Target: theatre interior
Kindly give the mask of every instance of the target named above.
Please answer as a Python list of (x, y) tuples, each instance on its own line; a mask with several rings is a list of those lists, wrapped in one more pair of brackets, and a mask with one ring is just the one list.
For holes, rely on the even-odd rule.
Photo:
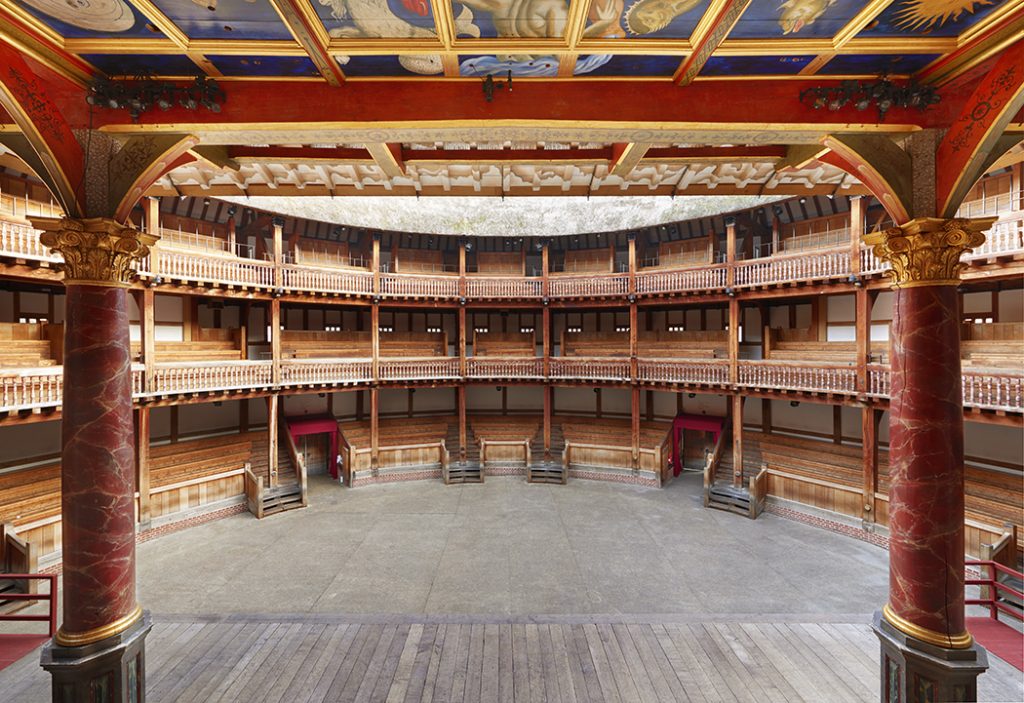
[(0, 0), (0, 699), (14, 703), (201, 701), (561, 702), (614, 701), (1024, 701), (1024, 1), (1015, 0)]

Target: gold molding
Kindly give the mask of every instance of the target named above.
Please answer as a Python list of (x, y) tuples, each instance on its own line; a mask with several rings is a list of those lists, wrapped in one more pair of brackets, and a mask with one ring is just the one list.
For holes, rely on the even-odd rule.
[(886, 622), (904, 634), (929, 644), (947, 649), (967, 649), (973, 644), (973, 637), (967, 631), (954, 635), (948, 635), (919, 626), (900, 616), (894, 612), (887, 602), (883, 607), (883, 616)]
[(137, 276), (132, 263), (147, 256), (152, 245), (158, 240), (157, 236), (120, 224), (111, 218), (88, 218), (84, 219), (31, 217), (31, 221), (34, 227), (41, 229), (40, 242), (52, 250), (60, 252), (64, 259), (65, 285), (91, 285), (121, 287), (129, 287)]
[(54, 638), (56, 644), (67, 647), (79, 647), (103, 640), (123, 632), (142, 619), (143, 613), (141, 606), (137, 605), (135, 609), (128, 614), (106, 625), (80, 633), (68, 632), (61, 626)]
[(982, 245), (986, 239), (984, 233), (998, 218), (994, 217), (971, 219), (954, 218), (950, 219), (922, 217), (910, 221), (900, 226), (863, 235), (862, 241), (873, 248), (874, 255), (892, 265), (888, 274), (892, 279), (891, 287), (895, 289), (928, 286), (957, 286), (960, 282), (960, 272), (968, 265), (960, 260), (963, 252)]
[(854, 38), (873, 20), (895, 0), (870, 0), (853, 19), (848, 22), (832, 39), (834, 48), (840, 48)]
[(163, 33), (165, 37), (184, 50), (188, 48), (189, 37), (155, 5), (149, 0), (127, 0), (129, 4), (135, 7), (144, 17), (148, 19)]

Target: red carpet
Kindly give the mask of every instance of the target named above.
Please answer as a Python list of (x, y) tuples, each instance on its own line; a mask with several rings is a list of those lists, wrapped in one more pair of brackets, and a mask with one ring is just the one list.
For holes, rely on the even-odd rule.
[(967, 617), (967, 629), (981, 645), (992, 654), (1014, 666), (1019, 670), (1024, 671), (1024, 635), (1012, 627), (1006, 624), (987, 617)]
[(28, 634), (2, 634), (0, 638), (0, 670), (14, 663), (50, 639), (48, 635)]

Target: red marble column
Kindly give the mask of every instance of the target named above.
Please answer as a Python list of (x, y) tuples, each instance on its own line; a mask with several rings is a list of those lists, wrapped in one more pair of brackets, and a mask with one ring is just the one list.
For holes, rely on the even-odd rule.
[(926, 285), (896, 289), (891, 333), (890, 474), (889, 515), (890, 543), (890, 594), (884, 617), (903, 631), (952, 649), (971, 644), (964, 625), (964, 505), (963, 430), (958, 292), (954, 285)]
[(62, 487), (63, 593), (63, 624), (57, 636), (58, 643), (71, 646), (101, 638), (106, 631), (122, 629), (142, 615), (135, 594), (134, 460), (130, 354), (126, 289), (121, 287), (75, 284), (67, 286), (64, 358)]

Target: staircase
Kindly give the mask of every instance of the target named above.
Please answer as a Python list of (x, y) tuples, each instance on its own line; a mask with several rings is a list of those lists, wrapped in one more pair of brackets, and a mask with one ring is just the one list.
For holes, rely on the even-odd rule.
[(288, 510), (303, 507), (303, 500), (300, 484), (296, 481), (289, 483), (284, 483), (274, 487), (264, 489), (261, 497), (262, 503), (262, 516), (264, 517)]
[(766, 480), (764, 468), (755, 475), (748, 475), (746, 470), (750, 467), (762, 465), (759, 449), (745, 445), (741, 471), (741, 486), (734, 485), (734, 455), (732, 441), (732, 424), (727, 421), (713, 451), (708, 455), (704, 478), (704, 506), (727, 511), (755, 519), (763, 509)]
[(268, 451), (266, 440), (253, 442), (253, 454), (246, 481), (246, 492), (249, 509), (258, 519), (307, 505), (304, 488), (305, 469), (300, 465), (301, 459), (292, 441), (284, 416), (280, 418), (277, 452), (277, 470), (276, 485), (272, 485), (267, 459)]
[(531, 483), (562, 484), (567, 483), (567, 471), (562, 462), (565, 444), (561, 426), (553, 423), (551, 427), (550, 448), (550, 460), (544, 460), (544, 434), (542, 426), (531, 442), (531, 454), (532, 460), (527, 469), (527, 481)]
[(466, 433), (466, 462), (459, 461), (459, 425), (449, 423), (445, 443), (449, 453), (449, 461), (443, 470), (443, 479), (445, 484), (482, 483), (484, 479), (484, 474), (479, 459), (479, 447), (471, 427), (467, 422)]

